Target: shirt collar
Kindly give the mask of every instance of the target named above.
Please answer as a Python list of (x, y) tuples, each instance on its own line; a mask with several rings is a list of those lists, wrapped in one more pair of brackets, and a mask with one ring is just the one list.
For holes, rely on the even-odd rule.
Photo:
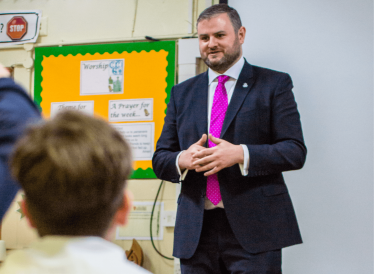
[[(228, 76), (236, 80), (238, 79), (241, 71), (244, 65), (244, 57), (242, 56), (236, 63), (225, 72), (223, 74)], [(218, 76), (223, 75), (209, 68), (208, 71), (208, 76), (209, 86)]]

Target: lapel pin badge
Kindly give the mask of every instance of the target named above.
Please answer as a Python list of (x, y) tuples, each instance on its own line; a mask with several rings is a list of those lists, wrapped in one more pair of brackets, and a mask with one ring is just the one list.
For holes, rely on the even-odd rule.
[(245, 82), (243, 85), (243, 88), (247, 88), (248, 86), (247, 82), (246, 84)]

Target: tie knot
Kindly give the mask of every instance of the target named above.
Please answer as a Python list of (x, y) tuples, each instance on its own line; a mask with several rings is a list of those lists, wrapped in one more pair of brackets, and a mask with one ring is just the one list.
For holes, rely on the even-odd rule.
[(230, 78), (230, 76), (225, 75), (221, 75), (217, 77), (218, 79), (218, 83), (221, 84), (225, 84)]

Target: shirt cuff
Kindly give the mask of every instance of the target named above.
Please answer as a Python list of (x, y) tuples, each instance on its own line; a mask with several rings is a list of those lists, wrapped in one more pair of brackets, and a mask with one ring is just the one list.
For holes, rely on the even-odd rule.
[(180, 177), (179, 181), (183, 181), (185, 178), (188, 172), (188, 169), (184, 169), (186, 170), (182, 173), (184, 174), (182, 174), (178, 164), (179, 158), (181, 154), (184, 151), (182, 151), (177, 155), (176, 160), (176, 165), (177, 171), (180, 176)]
[(249, 165), (250, 161), (250, 157), (248, 149), (249, 148), (245, 145), (241, 144), (242, 148), (243, 148), (244, 156), (244, 160), (243, 164), (239, 164), (240, 169), (243, 176), (247, 176), (248, 174)]

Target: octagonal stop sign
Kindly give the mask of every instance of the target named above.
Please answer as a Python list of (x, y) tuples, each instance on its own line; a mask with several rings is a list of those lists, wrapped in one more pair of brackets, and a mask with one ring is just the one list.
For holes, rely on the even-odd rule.
[(13, 40), (19, 40), (26, 34), (27, 30), (27, 21), (21, 16), (14, 16), (7, 24), (7, 35)]

